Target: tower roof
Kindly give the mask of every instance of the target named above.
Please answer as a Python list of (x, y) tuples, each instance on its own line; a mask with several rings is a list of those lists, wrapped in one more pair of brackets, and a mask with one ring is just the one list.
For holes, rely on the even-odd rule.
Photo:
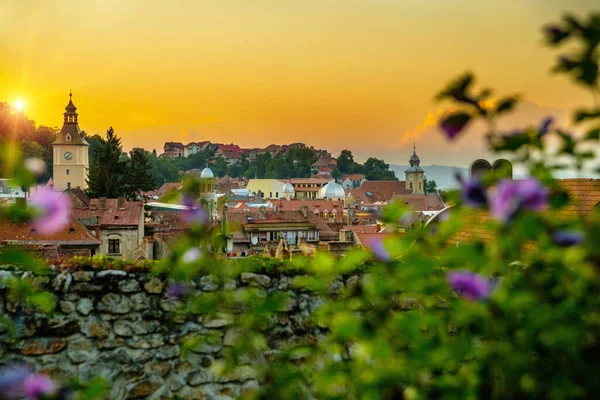
[(69, 95), (70, 99), (68, 104), (65, 108), (66, 112), (63, 113), (64, 119), (63, 125), (54, 142), (53, 145), (61, 144), (78, 145), (84, 145), (89, 146), (89, 143), (85, 139), (85, 132), (81, 131), (78, 125), (78, 115), (76, 106), (72, 103), (72, 92), (70, 91)]
[(420, 160), (417, 154), (416, 153), (416, 146), (414, 143), (413, 148), (413, 153), (409, 160), (410, 167), (406, 170), (404, 171), (407, 172), (424, 172), (424, 171), (420, 166)]
[(66, 112), (71, 114), (75, 113), (77, 109), (72, 102), (72, 93), (71, 90), (69, 95), (70, 97), (68, 105), (65, 108)]

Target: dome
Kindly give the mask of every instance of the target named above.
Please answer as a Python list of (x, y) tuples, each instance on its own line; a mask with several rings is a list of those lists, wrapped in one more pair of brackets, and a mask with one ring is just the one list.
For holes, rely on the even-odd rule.
[(291, 183), (287, 183), (283, 186), (282, 193), (285, 194), (295, 194), (295, 190), (292, 184)]
[(344, 190), (341, 185), (333, 181), (322, 187), (319, 191), (319, 197), (323, 198), (332, 199), (341, 199), (345, 198), (345, 194)]
[(214, 176), (212, 170), (209, 168), (207, 167), (202, 170), (200, 178), (214, 178)]

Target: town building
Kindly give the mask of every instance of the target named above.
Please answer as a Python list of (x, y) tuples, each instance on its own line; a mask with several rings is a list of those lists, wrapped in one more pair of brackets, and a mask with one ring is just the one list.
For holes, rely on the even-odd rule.
[(90, 146), (85, 137), (85, 133), (80, 130), (78, 123), (78, 115), (77, 110), (72, 101), (72, 93), (69, 93), (70, 99), (68, 104), (65, 109), (63, 125), (55, 140), (52, 144), (53, 148), (53, 189), (61, 191), (71, 188), (80, 188), (86, 191), (89, 172), (89, 163), (88, 152)]
[(330, 182), (332, 182), (331, 178), (327, 179), (307, 178), (292, 178), (285, 181), (291, 183), (295, 191), (294, 198), (299, 199), (315, 199), (319, 198), (319, 191), (326, 185)]
[(184, 157), (188, 157), (192, 155), (196, 154), (207, 149), (209, 147), (210, 143), (209, 141), (204, 141), (202, 142), (191, 142), (186, 145), (185, 144), (184, 153)]
[(342, 200), (299, 200), (297, 199), (289, 200), (282, 199), (274, 202), (273, 205), (275, 211), (300, 211), (303, 207), (307, 207), (309, 211), (319, 218), (326, 222), (337, 223), (342, 223), (344, 216), (344, 205)]
[(360, 174), (351, 174), (347, 175), (344, 175), (341, 180), (341, 183), (344, 189), (359, 188), (360, 188), (365, 181), (366, 181), (365, 176), (366, 175)]
[(410, 165), (408, 169), (405, 170), (405, 183), (406, 189), (413, 193), (424, 193), (425, 188), (424, 187), (424, 170), (420, 166), (420, 160), (416, 153), (416, 146), (414, 146), (414, 150), (412, 155), (409, 160)]
[(128, 201), (124, 198), (110, 199), (104, 198), (90, 199), (82, 190), (72, 189), (65, 193), (71, 196), (73, 204), (72, 215), (91, 231), (95, 233), (95, 237), (101, 239), (101, 244), (99, 248), (99, 254), (130, 259), (134, 251), (142, 242), (144, 235), (144, 214), (142, 201)]
[(25, 199), (25, 193), (22, 188), (13, 184), (11, 180), (5, 179), (0, 179), (0, 205), (6, 205), (14, 203), (19, 199)]
[(5, 219), (0, 219), (0, 251), (5, 247), (16, 247), (24, 249), (41, 258), (50, 262), (58, 261), (75, 256), (83, 256), (90, 257), (98, 253), (102, 241), (96, 237), (74, 217), (70, 216), (67, 222), (62, 228), (55, 232), (50, 234), (43, 234), (37, 231), (32, 221), (24, 222), (16, 222)]
[(330, 157), (321, 157), (311, 165), (311, 174), (316, 175), (325, 175), (330, 176), (333, 171), (337, 166), (337, 159)]
[(252, 193), (256, 197), (262, 199), (278, 199), (283, 193), (283, 188), (285, 184), (283, 181), (276, 179), (250, 179), (247, 184), (246, 189)]
[(161, 156), (165, 157), (176, 158), (184, 157), (185, 155), (185, 146), (180, 142), (165, 142), (163, 149), (163, 153)]

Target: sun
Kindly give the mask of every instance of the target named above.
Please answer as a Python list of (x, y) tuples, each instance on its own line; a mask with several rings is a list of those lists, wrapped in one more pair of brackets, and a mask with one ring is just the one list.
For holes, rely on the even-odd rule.
[(14, 104), (14, 106), (15, 110), (19, 112), (23, 112), (25, 105), (24, 101), (21, 99), (17, 99)]

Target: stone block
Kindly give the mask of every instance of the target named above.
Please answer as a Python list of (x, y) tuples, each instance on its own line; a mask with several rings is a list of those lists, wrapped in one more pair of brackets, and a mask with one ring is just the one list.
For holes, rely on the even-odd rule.
[(86, 316), (93, 310), (93, 303), (91, 299), (87, 298), (81, 298), (78, 303), (77, 306), (77, 311)]
[(98, 305), (99, 310), (114, 314), (125, 314), (131, 311), (131, 300), (126, 296), (113, 293), (109, 293), (102, 297), (101, 301)]
[(165, 285), (165, 282), (157, 278), (153, 278), (143, 286), (148, 293), (154, 294), (158, 294), (162, 293), (163, 290)]
[(20, 353), (24, 355), (40, 355), (51, 354), (59, 352), (63, 350), (66, 346), (65, 340), (61, 339), (54, 339), (38, 338), (36, 339), (31, 339), (25, 340), (19, 343), (18, 348)]
[(251, 286), (255, 286), (262, 287), (266, 288), (270, 286), (271, 278), (265, 275), (261, 275), (257, 274), (245, 272), (241, 274), (241, 280), (242, 282)]

